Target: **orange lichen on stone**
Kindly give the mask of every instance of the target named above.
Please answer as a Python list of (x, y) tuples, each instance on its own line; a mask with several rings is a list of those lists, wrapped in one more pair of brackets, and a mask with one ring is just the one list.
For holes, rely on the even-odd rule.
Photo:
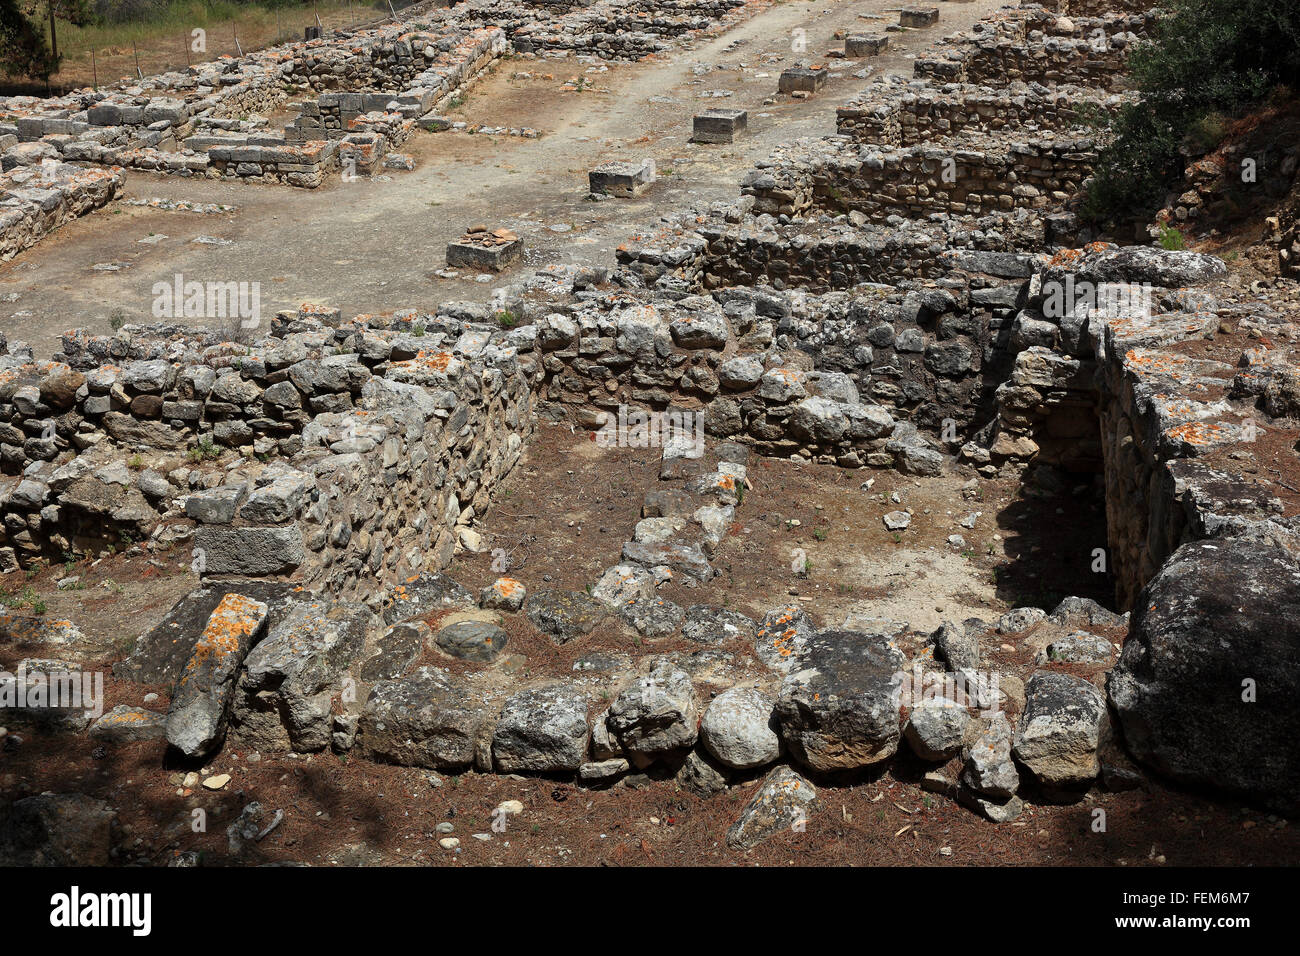
[(396, 362), (392, 363), (394, 367), (407, 368), (419, 368), (436, 372), (443, 372), (447, 370), (453, 357), (451, 352), (444, 351), (420, 350), (413, 359)]
[(493, 583), (493, 588), (496, 593), (504, 597), (511, 597), (518, 594), (523, 588), (522, 583), (515, 579), (509, 578), (499, 578)]
[(1196, 446), (1206, 446), (1222, 440), (1226, 437), (1226, 427), (1219, 423), (1191, 422), (1169, 428), (1166, 433), (1170, 438)]
[(260, 604), (242, 595), (230, 593), (224, 596), (213, 612), (193, 651), (179, 683), (183, 686), (193, 674), (209, 663), (218, 663), (240, 652), (244, 642), (258, 626), (261, 620)]

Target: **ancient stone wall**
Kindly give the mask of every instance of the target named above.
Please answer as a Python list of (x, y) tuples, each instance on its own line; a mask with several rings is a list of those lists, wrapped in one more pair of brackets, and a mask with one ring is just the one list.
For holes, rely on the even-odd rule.
[(902, 83), (884, 84), (869, 88), (858, 98), (837, 110), (837, 132), (861, 143), (883, 146), (904, 147), (970, 134), (994, 134), (1011, 130), (1055, 132), (1080, 128), (1117, 111), (1125, 98), (1100, 94), (1091, 88), (1062, 85), (1051, 87), (1018, 84), (994, 88), (964, 84), (937, 86), (919, 86), (914, 82), (901, 89)]
[(0, 261), (7, 261), (65, 223), (107, 204), (120, 194), (123, 183), (120, 169), (86, 169), (49, 159), (41, 165), (19, 167), (0, 175)]
[(842, 140), (803, 140), (775, 154), (773, 168), (752, 173), (741, 186), (745, 194), (755, 196), (755, 212), (794, 216), (816, 209), (844, 212), (858, 211), (874, 221), (892, 214), (917, 219), (937, 211), (979, 216), (1019, 208), (1044, 209), (1070, 198), (1088, 175), (1097, 157), (1092, 139), (1045, 139), (990, 147), (978, 140), (915, 146), (898, 149), (862, 147)]

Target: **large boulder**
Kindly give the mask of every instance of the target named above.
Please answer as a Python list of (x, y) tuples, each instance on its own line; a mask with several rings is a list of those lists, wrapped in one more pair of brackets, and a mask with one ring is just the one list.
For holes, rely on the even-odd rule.
[[(145, 683), (174, 683), (180, 678), (216, 607), (235, 585), (219, 584), (202, 585), (183, 596), (158, 623), (138, 637), (129, 656), (113, 666), (113, 676)], [(237, 586), (238, 592), (267, 606), (267, 630), (273, 629), (288, 611), (308, 596), (292, 582), (243, 580)]]
[(495, 767), (501, 773), (532, 772), (575, 772), (586, 760), (588, 729), (586, 720), (587, 698), (581, 690), (571, 685), (558, 684), (524, 690), (508, 699), (496, 724), (492, 745)]
[(167, 742), (185, 757), (193, 759), (205, 758), (216, 751), (224, 738), (230, 706), (239, 669), (249, 651), (264, 632), (267, 616), (267, 605), (242, 595), (231, 593), (225, 595), (214, 610), (201, 636), (194, 646), (191, 656), (173, 691), (167, 719)]
[(685, 752), (695, 743), (698, 733), (698, 712), (690, 676), (667, 661), (659, 661), (648, 674), (636, 680), (622, 691), (611, 705), (607, 719), (607, 727), (621, 745), (629, 760), (639, 768), (644, 768), (660, 759), (669, 759)]
[(732, 769), (745, 770), (761, 767), (773, 762), (779, 757), (781, 744), (773, 714), (774, 699), (758, 690), (749, 688), (731, 688), (715, 698), (706, 709), (700, 725), (700, 738), (705, 749), (724, 765)]
[(365, 704), (358, 726), (356, 747), (363, 756), (383, 762), (437, 769), (462, 769), (474, 763), (476, 745), (489, 716), (485, 708), (475, 705), (478, 698), (465, 683), (428, 666), (418, 668), (409, 676), (376, 684)]
[(1139, 596), (1129, 636), (1106, 686), (1127, 747), (1139, 761), (1180, 782), (1220, 788), (1285, 812), (1300, 811), (1300, 762), (1294, 742), (1295, 727), (1300, 726), (1300, 564), (1287, 550), (1270, 543), (1229, 538), (1185, 544), (1175, 552)]
[(247, 656), (232, 712), (231, 739), (250, 750), (311, 752), (325, 749), (330, 744), (332, 699), (338, 691), (342, 674), (359, 656), (370, 632), (382, 629), (382, 620), (363, 605), (342, 603), (330, 607), (324, 600), (296, 605)]
[(1013, 753), (1017, 761), (1028, 770), (1039, 783), (1050, 789), (1086, 787), (1099, 773), (1098, 752), (1099, 734), (1106, 712), (1103, 696), (1093, 684), (1081, 678), (1060, 672), (1039, 671), (1032, 676), (1026, 687), (1026, 704), (1013, 745)]
[(794, 758), (814, 771), (828, 772), (860, 768), (888, 759), (896, 752), (900, 737), (900, 698), (904, 657), (886, 635), (849, 631), (825, 631), (810, 638), (782, 684), (776, 708), (782, 736)]

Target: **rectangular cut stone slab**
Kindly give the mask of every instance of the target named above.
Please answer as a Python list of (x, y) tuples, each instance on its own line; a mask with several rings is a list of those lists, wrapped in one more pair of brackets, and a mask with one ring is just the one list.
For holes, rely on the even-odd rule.
[(448, 244), (446, 255), (446, 263), (449, 268), (463, 268), (481, 271), (503, 271), (522, 257), (523, 249), (523, 239), (517, 238), (501, 245), (489, 247), (471, 243), (455, 242)]
[(227, 593), (216, 607), (176, 685), (167, 718), (166, 733), (168, 743), (189, 758), (206, 757), (218, 748), (224, 735), (229, 707), (235, 688), (235, 678), (249, 650), (260, 636), (265, 626), (268, 610), (265, 604), (236, 593)]
[(939, 7), (911, 7), (900, 10), (900, 26), (914, 28), (924, 28), (934, 25), (939, 20)]
[(731, 143), (737, 133), (745, 131), (747, 124), (747, 111), (736, 109), (716, 109), (693, 116), (693, 141), (705, 143)]
[(873, 34), (851, 34), (845, 36), (845, 56), (852, 57), (875, 56), (883, 52), (889, 45), (889, 37)]
[(801, 67), (790, 68), (782, 72), (779, 79), (778, 92), (787, 94), (797, 92), (814, 93), (826, 84), (829, 70), (823, 66), (809, 68)]
[(589, 188), (592, 193), (623, 197), (630, 197), (638, 194), (650, 185), (653, 174), (650, 166), (627, 163), (612, 162), (601, 165), (589, 171)]
[(203, 560), (203, 575), (237, 574), (254, 576), (286, 573), (301, 565), (306, 556), (300, 529), (295, 525), (272, 527), (248, 527), (202, 526), (195, 532), (194, 542)]

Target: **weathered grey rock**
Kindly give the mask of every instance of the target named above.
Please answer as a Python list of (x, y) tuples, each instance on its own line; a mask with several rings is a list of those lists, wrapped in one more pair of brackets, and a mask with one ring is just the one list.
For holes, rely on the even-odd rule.
[(781, 766), (773, 770), (758, 787), (754, 795), (727, 832), (726, 843), (729, 848), (748, 850), (780, 831), (788, 829), (801, 833), (806, 826), (808, 815), (822, 809), (816, 790), (810, 782), (789, 768)]
[(961, 803), (983, 816), (993, 823), (1010, 823), (1019, 817), (1024, 808), (1024, 803), (1017, 795), (1006, 798), (993, 798), (963, 787), (958, 790), (958, 798)]
[(904, 733), (914, 753), (924, 761), (945, 761), (960, 753), (971, 718), (966, 708), (945, 697), (933, 697), (922, 700), (913, 706), (908, 718)]
[(733, 640), (748, 643), (754, 640), (757, 624), (741, 613), (707, 605), (691, 605), (686, 611), (681, 630), (681, 637), (698, 643), (717, 645)]
[(728, 786), (728, 780), (724, 769), (716, 766), (696, 749), (687, 754), (675, 778), (678, 785), (684, 790), (700, 798), (708, 798), (726, 790)]
[(737, 770), (748, 770), (764, 766), (775, 761), (780, 756), (781, 742), (774, 713), (775, 699), (755, 689), (733, 688), (716, 697), (706, 709), (700, 725), (700, 740), (705, 749), (724, 765)]
[(303, 473), (294, 472), (279, 476), (251, 491), (239, 512), (243, 520), (255, 523), (279, 523), (295, 519), (307, 501), (312, 488), (312, 479)]
[(537, 629), (549, 635), (558, 644), (565, 644), (577, 637), (591, 632), (605, 617), (605, 612), (601, 605), (584, 593), (573, 591), (541, 590), (528, 595), (524, 603), (524, 611), (528, 618)]
[(1049, 619), (1055, 623), (1065, 626), (1084, 629), (1095, 626), (1107, 628), (1117, 628), (1126, 625), (1128, 616), (1109, 611), (1092, 599), (1071, 596), (1063, 599), (1052, 612)]
[(1300, 665), (1296, 656), (1296, 622), (1300, 620), (1300, 568), (1289, 553), (1278, 546), (1235, 537), (1186, 544), (1179, 548), (1147, 586), (1137, 603), (1129, 636), (1108, 682), (1108, 692), (1128, 749), (1142, 763), (1181, 782), (1226, 790), (1285, 812), (1300, 809), (1300, 761), (1289, 742), (1300, 723)]
[(243, 484), (231, 486), (224, 486), (194, 493), (188, 496), (185, 503), (186, 516), (193, 520), (208, 524), (228, 524), (233, 521), (239, 505), (247, 494), (247, 486)]
[(452, 622), (439, 629), (435, 638), (437, 645), (453, 657), (471, 661), (488, 662), (496, 660), (508, 644), (508, 636), (505, 630), (493, 621), (485, 620), (466, 619)]
[(257, 576), (287, 573), (303, 563), (306, 554), (300, 529), (297, 525), (278, 527), (233, 527), (204, 525), (197, 530), (194, 537), (194, 544), (200, 555), (205, 573), (215, 575), (240, 575)]
[(886, 513), (882, 518), (884, 524), (887, 529), (891, 531), (899, 531), (904, 530), (910, 526), (911, 520), (911, 515), (905, 511), (898, 510)]
[(91, 725), (89, 732), (91, 737), (114, 743), (121, 743), (160, 739), (166, 736), (167, 715), (137, 707), (118, 705), (103, 715)]
[(1041, 664), (1052, 662), (1070, 662), (1108, 664), (1117, 656), (1114, 646), (1104, 638), (1086, 632), (1078, 631), (1051, 643), (1037, 655), (1036, 663)]
[(945, 621), (931, 636), (936, 658), (947, 665), (949, 669), (955, 671), (978, 668), (980, 659), (979, 635), (982, 629), (977, 626), (960, 625)]
[(720, 384), (725, 388), (735, 391), (746, 390), (756, 386), (765, 371), (761, 357), (750, 355), (741, 355), (727, 360), (718, 367), (718, 376)]
[(765, 615), (755, 636), (755, 652), (759, 659), (768, 666), (785, 673), (798, 664), (800, 656), (816, 633), (816, 629), (811, 619), (802, 608), (793, 605), (773, 609)]
[(168, 743), (187, 758), (200, 759), (214, 753), (223, 740), (238, 671), (253, 644), (260, 638), (265, 628), (268, 610), (266, 605), (236, 593), (229, 593), (221, 599), (193, 650), (190, 658), (173, 691), (166, 727)]
[(374, 643), (374, 652), (361, 663), (356, 676), (369, 685), (382, 680), (391, 680), (400, 677), (417, 657), (433, 635), (431, 628), (424, 621), (408, 621), (389, 627)]
[(377, 683), (366, 702), (359, 723), (355, 747), (363, 756), (383, 762), (437, 769), (462, 769), (474, 763), (476, 742), (490, 715), (464, 683), (431, 667), (420, 667), (408, 677)]
[(678, 542), (641, 542), (631, 541), (624, 544), (621, 557), (624, 561), (650, 568), (667, 567), (672, 570), (706, 582), (712, 579), (714, 571), (702, 549), (698, 545)]
[(109, 865), (113, 823), (117, 812), (100, 800), (78, 793), (51, 794), (45, 793), (16, 800), (0, 822), (0, 867), (101, 867)]
[(647, 676), (636, 679), (616, 697), (609, 710), (607, 725), (634, 766), (643, 769), (658, 760), (682, 753), (694, 745), (698, 734), (698, 714), (691, 677), (666, 660), (655, 665)]
[(1058, 281), (1065, 273), (1073, 272), (1077, 282), (1104, 283), (1144, 283), (1163, 288), (1177, 288), (1205, 283), (1227, 274), (1227, 268), (1223, 261), (1213, 256), (1183, 250), (1166, 250), (1145, 246), (1113, 247), (1090, 253), (1077, 262), (1043, 270), (1043, 282)]
[(481, 590), (479, 603), (482, 608), (493, 610), (502, 610), (512, 612), (518, 611), (522, 606), (527, 594), (525, 586), (514, 578), (501, 577)]
[(1026, 631), (1047, 619), (1047, 613), (1038, 607), (1020, 607), (1007, 612), (999, 617), (997, 623), (997, 630), (999, 634), (1016, 634)]
[(997, 800), (1006, 800), (1015, 795), (1020, 783), (1018, 772), (1011, 758), (1012, 736), (1011, 726), (1004, 713), (999, 712), (982, 719), (982, 726), (969, 744), (964, 754), (965, 764), (961, 781), (977, 794)]
[(578, 776), (580, 781), (589, 786), (596, 786), (611, 783), (630, 769), (630, 763), (625, 758), (613, 758), (583, 763), (578, 769)]
[(641, 635), (653, 638), (664, 637), (677, 634), (684, 620), (685, 612), (680, 606), (664, 599), (655, 597), (648, 599), (635, 599), (624, 604), (619, 610), (619, 617), (630, 625)]
[(1069, 789), (1088, 785), (1098, 776), (1098, 752), (1100, 725), (1106, 718), (1105, 705), (1100, 691), (1090, 682), (1068, 674), (1040, 670), (1032, 676), (1026, 687), (1026, 703), (1013, 744), (1013, 755), (1040, 784), (1050, 789)]
[(247, 656), (232, 713), (231, 739), (246, 748), (269, 752), (282, 751), (312, 752), (326, 749), (330, 744), (332, 699), (340, 690), (339, 682), (345, 670), (358, 658), (370, 632), (381, 629), (382, 621), (362, 604), (333, 604), (322, 600), (303, 603), (292, 609)]
[(617, 738), (611, 734), (607, 721), (608, 717), (608, 709), (597, 716), (592, 724), (591, 735), (591, 752), (594, 759), (598, 761), (602, 761), (623, 756), (624, 752), (623, 747)]
[(782, 684), (776, 710), (783, 738), (793, 757), (814, 771), (829, 772), (873, 765), (894, 755), (900, 739), (900, 694), (904, 657), (886, 636), (852, 631), (825, 631), (811, 638)]
[(384, 599), (382, 612), (385, 623), (394, 624), (427, 616), (436, 611), (451, 608), (470, 608), (476, 605), (473, 593), (443, 573), (421, 573), (397, 585)]
[(655, 592), (655, 582), (653, 574), (643, 567), (629, 564), (619, 564), (606, 569), (592, 590), (591, 597), (611, 612), (616, 613), (628, 602), (639, 599), (651, 599)]
[(586, 760), (588, 729), (586, 718), (587, 699), (585, 693), (575, 686), (559, 684), (525, 690), (508, 699), (497, 722), (492, 742), (492, 750), (496, 769), (503, 773), (526, 772), (546, 773), (576, 771)]

